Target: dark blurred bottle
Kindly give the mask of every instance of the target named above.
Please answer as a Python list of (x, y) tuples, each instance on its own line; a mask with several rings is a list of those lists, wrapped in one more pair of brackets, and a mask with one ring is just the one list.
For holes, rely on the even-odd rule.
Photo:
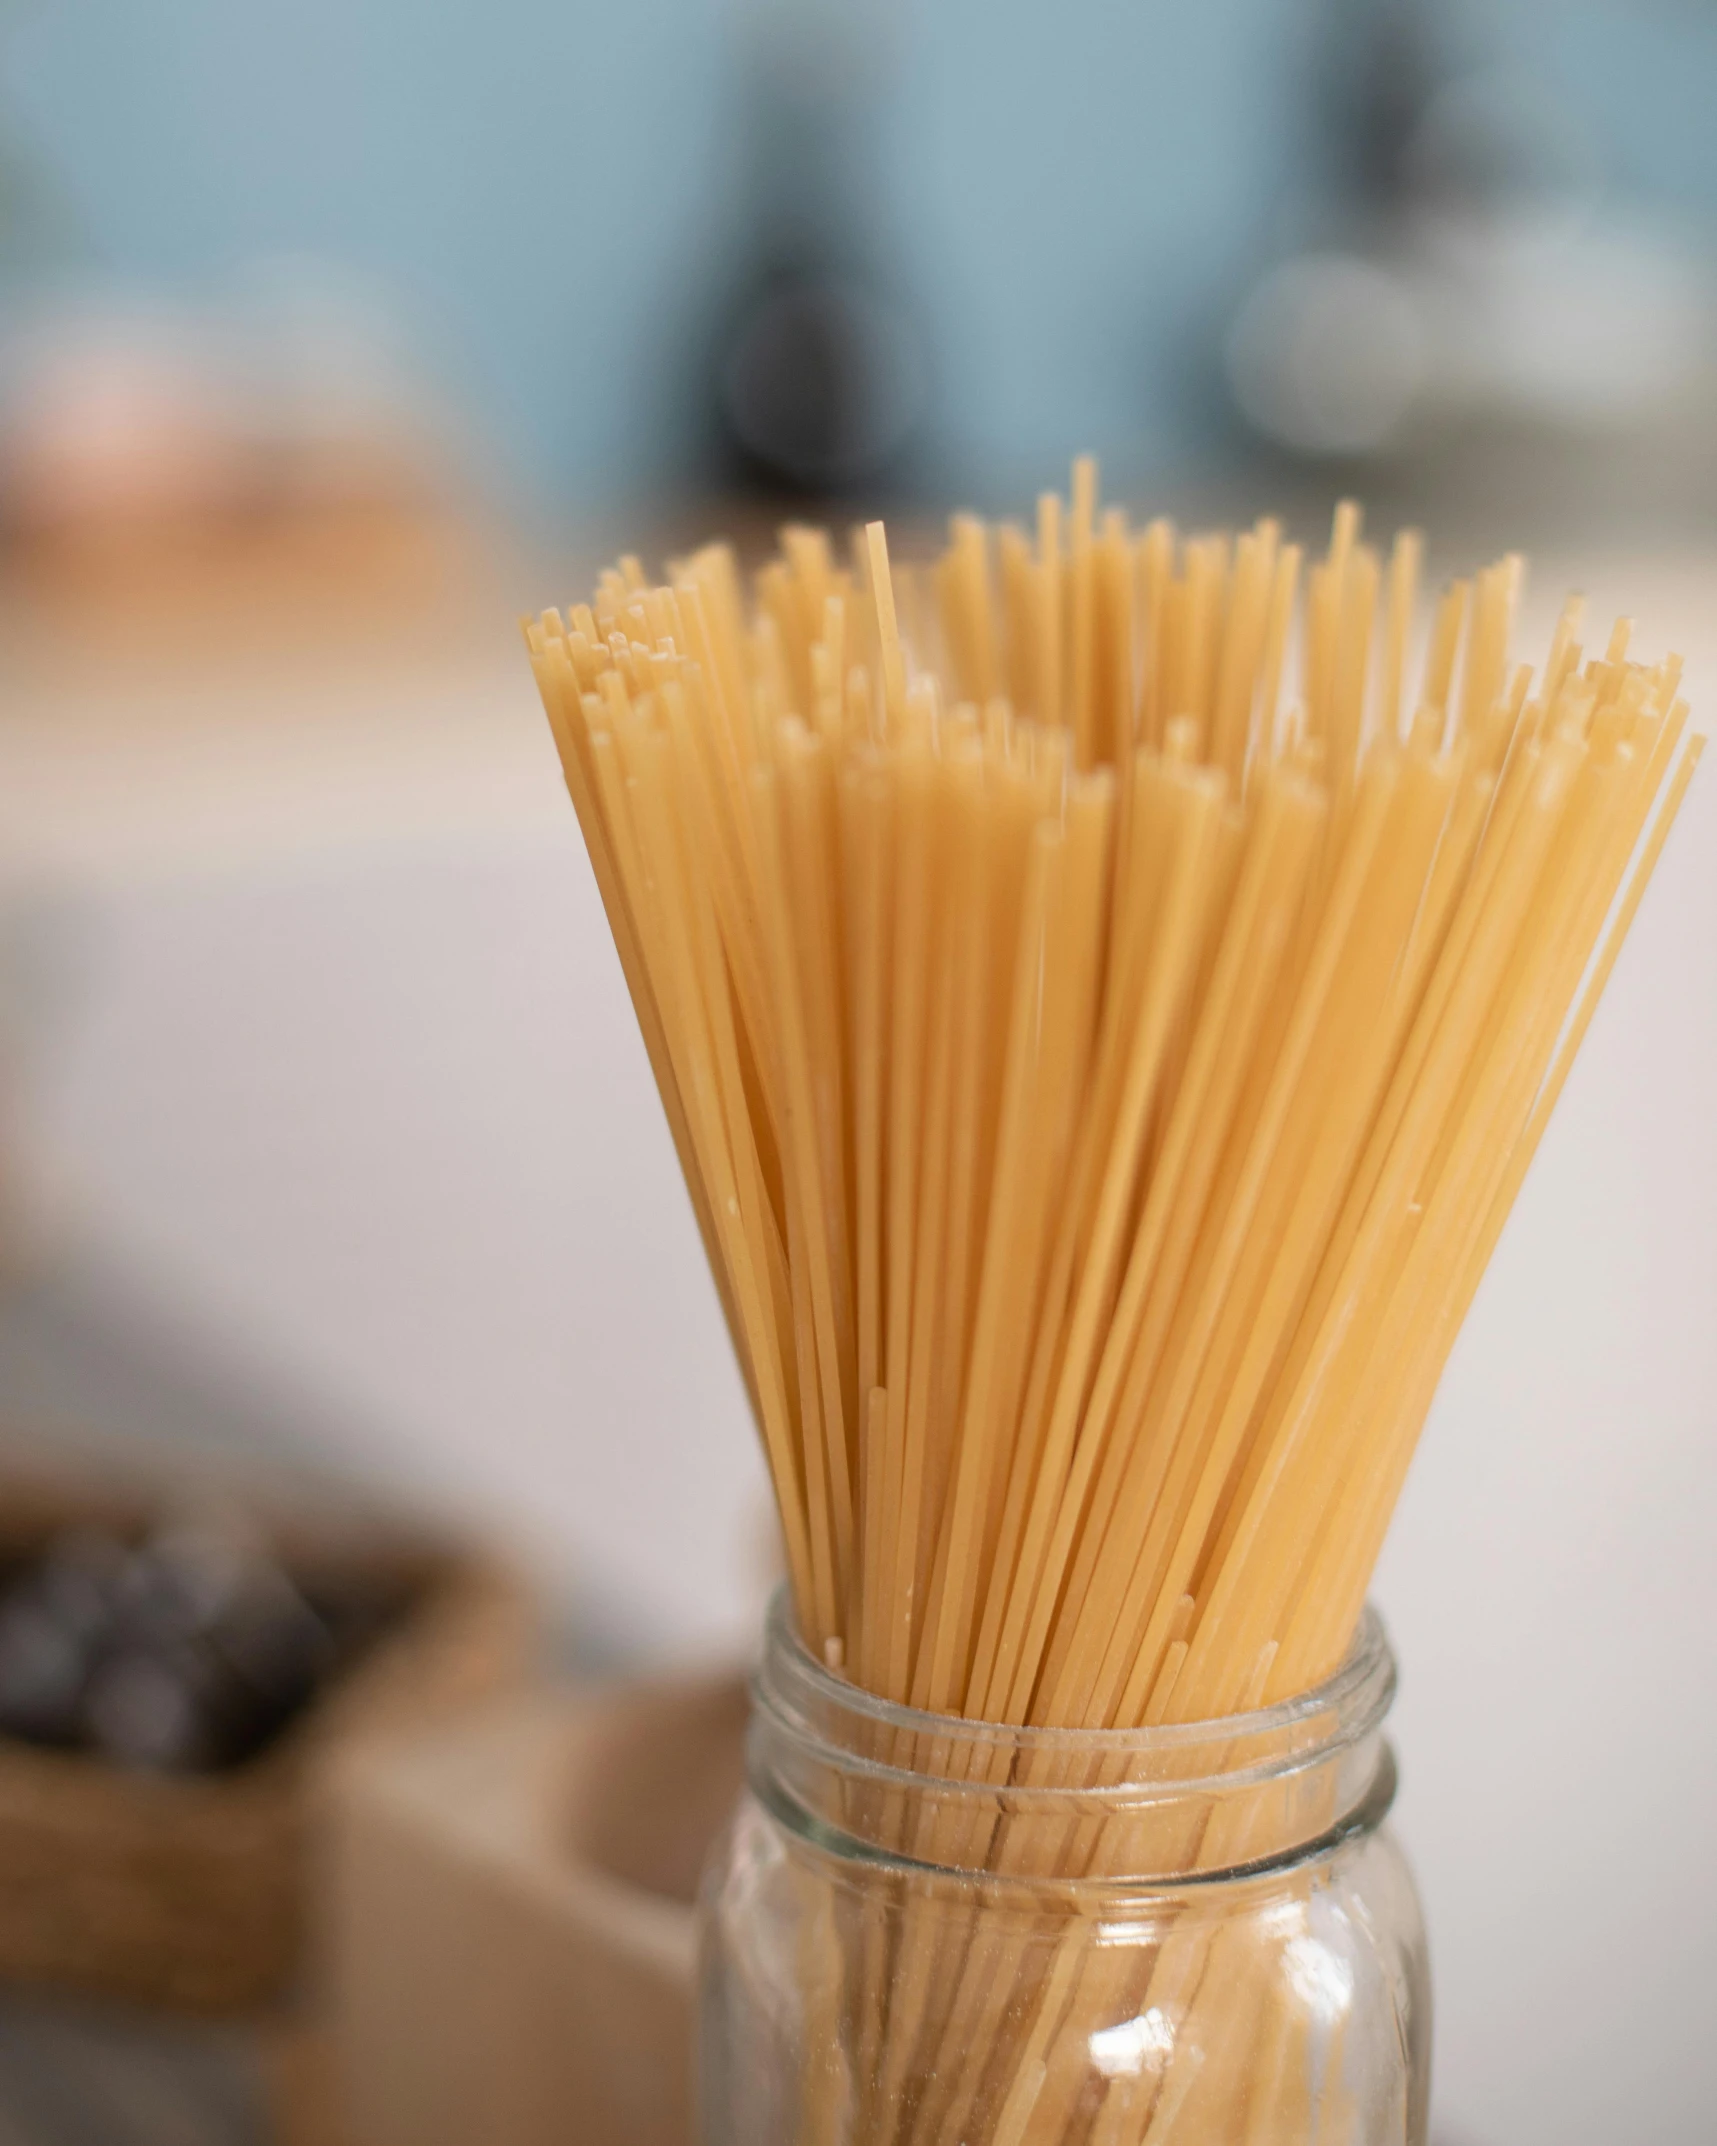
[(1415, 151), (1428, 117), (1455, 71), (1447, 13), (1439, 0), (1326, 0), (1312, 19), (1310, 63), (1298, 128), (1299, 178), (1276, 202), (1281, 250), (1248, 291), (1227, 338), (1226, 371), (1242, 418), (1270, 447), (1308, 457), (1365, 455), (1388, 442), (1411, 415), (1427, 366), (1424, 326), (1402, 265), (1414, 254), (1425, 189)]
[(1256, 441), (1305, 465), (1328, 464), (1376, 498), (1393, 481), (1419, 512), (1439, 496), (1475, 516), (1506, 514), (1517, 541), (1539, 529), (1566, 538), (1570, 511), (1613, 530), (1615, 514), (1702, 511), (1717, 449), (1717, 280), (1711, 261), (1666, 222), (1604, 184), (1601, 115), (1569, 107), (1547, 70), (1513, 59), (1496, 23), (1437, 0), (1323, 0), (1305, 88), (1302, 173), (1277, 203), (1277, 251), (1236, 306), (1223, 348), (1224, 368), (1236, 411)]
[(717, 482), (764, 493), (824, 496), (896, 484), (905, 473), (924, 420), (928, 379), (925, 339), (888, 240), (876, 132), (886, 65), (886, 25), (870, 6), (819, 0), (770, 0), (747, 11), (740, 24), (739, 175), (734, 249), (712, 309), (703, 394)]

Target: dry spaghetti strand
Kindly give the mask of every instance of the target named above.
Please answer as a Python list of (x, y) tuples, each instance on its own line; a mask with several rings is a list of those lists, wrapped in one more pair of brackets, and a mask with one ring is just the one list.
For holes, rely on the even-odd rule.
[[(1412, 665), (1422, 541), (1410, 530), (1380, 551), (1346, 502), (1319, 557), (1264, 520), (1234, 538), (1102, 510), (1091, 461), (1023, 527), (960, 516), (928, 570), (903, 570), (875, 523), (842, 555), (820, 532), (795, 527), (748, 587), (731, 550), (707, 546), (654, 587), (631, 557), (604, 573), (589, 600), (525, 623), (530, 653), (762, 1436), (801, 1628), (824, 1657), (887, 1698), (1001, 1723), (1127, 1728), (1207, 1718), (1312, 1687), (1340, 1662), (1436, 1383), (1674, 821), (1694, 766), (1676, 660), (1639, 661), (1627, 621), (1588, 659), (1571, 602), (1536, 675), (1508, 647), (1522, 564), (1510, 555), (1440, 594)], [(1052, 2043), (1074, 1970), (1060, 1954), (1030, 1990), (918, 1948), (856, 1992), (878, 2136), (938, 2146), (983, 2108), (1009, 2139), (1059, 2138), (1071, 2084)], [(1192, 2084), (1168, 2076), (1149, 2133), (1161, 2136)], [(1116, 2100), (1101, 2135), (1146, 2119)]]

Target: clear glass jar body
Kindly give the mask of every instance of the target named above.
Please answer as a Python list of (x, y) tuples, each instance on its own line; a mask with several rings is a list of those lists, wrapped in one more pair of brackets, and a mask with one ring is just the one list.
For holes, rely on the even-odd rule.
[(928, 1716), (875, 1700), (826, 1671), (802, 1650), (778, 1602), (754, 1696), (746, 1793), (707, 1870), (701, 1907), (700, 2104), (703, 2146), (1313, 2146), (1424, 2146), (1428, 2092), (1429, 1986), (1421, 1913), (1408, 1869), (1385, 1824), (1395, 1769), (1380, 1727), (1394, 1690), (1394, 1665), (1379, 1622), (1369, 1613), (1346, 1665), (1317, 1693), (1258, 1713), (1184, 1727), (1096, 1733), (1005, 1728)]

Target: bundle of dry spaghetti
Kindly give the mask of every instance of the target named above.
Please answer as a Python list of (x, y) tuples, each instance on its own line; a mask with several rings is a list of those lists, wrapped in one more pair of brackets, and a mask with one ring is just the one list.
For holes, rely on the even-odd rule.
[(793, 527), (748, 594), (725, 547), (676, 563), (661, 587), (625, 558), (585, 604), (528, 623), (530, 650), (767, 1451), (802, 1633), (861, 1686), (916, 1707), (1004, 1723), (1110, 1727), (1208, 1719), (1311, 1687), (1340, 1661), (1439, 1375), (1693, 772), (1676, 660), (1630, 662), (1625, 622), (1588, 658), (1571, 603), (1538, 673), (1509, 659), (1520, 562), (1511, 556), (1442, 594), (1415, 663), (1419, 541), (1408, 532), (1380, 557), (1344, 505), (1325, 556), (1308, 567), (1274, 523), (1192, 539), (1097, 508), (1094, 468), (1078, 464), (1069, 504), (1046, 496), (1034, 532), (956, 517), (947, 549), (925, 569), (892, 568), (879, 524), (841, 561), (822, 533)]

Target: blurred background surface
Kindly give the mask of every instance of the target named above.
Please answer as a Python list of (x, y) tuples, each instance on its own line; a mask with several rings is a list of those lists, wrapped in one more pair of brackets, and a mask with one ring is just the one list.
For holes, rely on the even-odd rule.
[[(513, 625), (623, 547), (650, 557), (718, 527), (754, 544), (782, 516), (1020, 505), (1090, 447), (1112, 493), (1195, 522), (1276, 507), (1309, 535), (1342, 490), (1429, 528), (1435, 570), (1520, 544), (1534, 555), (1519, 646), (1536, 657), (1567, 585), (1685, 655), (1696, 723), (1717, 705), (1717, 9), (1698, 1), (1226, 0), (1193, 10), (929, 0), (663, 0), (599, 7), (6, 0), (0, 33), (0, 1425), (35, 1452), (169, 1456), (187, 1478), (235, 1454), (310, 1473), (502, 1541), (544, 1585), (579, 1663), (725, 1659), (746, 1648), (771, 1574), (762, 1472), (626, 997)], [(1717, 2093), (1713, 2048), (1717, 1638), (1717, 790), (1697, 788), (1444, 1383), (1378, 1583), (1404, 1665), (1401, 1825), (1425, 1888), (1439, 1979), (1437, 2122), (1442, 2146), (1704, 2146)], [(7, 2060), (0, 2117), (29, 2099)]]

